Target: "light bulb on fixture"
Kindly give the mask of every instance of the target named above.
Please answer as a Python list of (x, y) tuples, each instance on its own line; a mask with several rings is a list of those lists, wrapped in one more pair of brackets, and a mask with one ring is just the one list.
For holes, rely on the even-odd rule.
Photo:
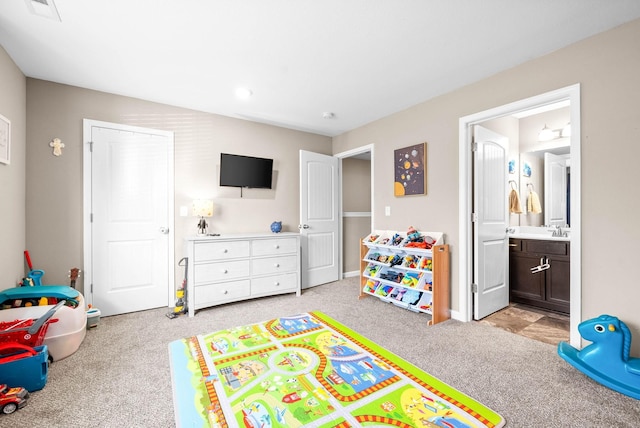
[(238, 98), (243, 99), (247, 99), (251, 97), (252, 95), (252, 91), (248, 88), (244, 87), (240, 87), (236, 89), (235, 93)]
[(544, 127), (541, 131), (538, 136), (538, 140), (541, 141), (549, 141), (553, 139), (555, 135), (554, 136), (554, 131), (547, 127), (546, 123)]

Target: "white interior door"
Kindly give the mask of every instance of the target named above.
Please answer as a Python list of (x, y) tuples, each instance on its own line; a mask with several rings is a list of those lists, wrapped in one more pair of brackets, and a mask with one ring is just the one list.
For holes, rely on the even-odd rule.
[(339, 257), (339, 229), (340, 225), (339, 210), (339, 182), (338, 177), (339, 159), (334, 157), (306, 151), (300, 151), (300, 218), (302, 281), (302, 289), (338, 280), (340, 272)]
[(563, 227), (568, 224), (567, 217), (567, 174), (566, 157), (556, 155), (549, 153), (544, 153), (544, 200), (545, 204), (544, 208), (545, 224), (553, 226), (557, 225)]
[(113, 315), (159, 307), (168, 306), (173, 275), (173, 228), (173, 138), (172, 133), (102, 123), (85, 124), (85, 137), (89, 143), (90, 186), (86, 189), (90, 192), (89, 217), (90, 252), (85, 275), (88, 271), (90, 301), (100, 310), (102, 315)]
[(507, 161), (508, 139), (483, 127), (474, 125), (474, 140), (476, 149), (474, 153), (474, 212), (478, 218), (474, 226), (474, 282), (475, 286), (474, 299), (474, 319), (480, 319), (507, 306), (509, 301), (508, 270), (508, 240), (506, 232), (509, 223), (507, 183), (508, 165)]

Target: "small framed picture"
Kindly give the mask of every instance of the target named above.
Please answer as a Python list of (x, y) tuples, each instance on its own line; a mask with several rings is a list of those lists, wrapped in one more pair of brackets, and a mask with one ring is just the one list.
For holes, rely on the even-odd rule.
[(426, 160), (427, 143), (423, 143), (395, 150), (394, 151), (394, 196), (423, 195), (427, 195), (427, 182), (426, 177), (427, 173)]
[(522, 171), (522, 175), (525, 177), (530, 177), (532, 172), (531, 167), (528, 162), (524, 162), (523, 168)]
[(11, 125), (10, 120), (0, 114), (0, 163), (9, 164), (10, 162), (10, 148), (11, 138), (10, 131)]

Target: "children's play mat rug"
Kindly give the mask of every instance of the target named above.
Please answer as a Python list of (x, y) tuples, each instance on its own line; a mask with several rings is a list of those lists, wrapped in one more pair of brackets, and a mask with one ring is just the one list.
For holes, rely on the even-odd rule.
[(504, 425), (504, 419), (495, 412), (320, 312), (312, 312), (182, 339), (169, 344), (176, 423), (183, 427), (317, 427), (321, 428), (370, 426), (417, 427), (499, 427)]

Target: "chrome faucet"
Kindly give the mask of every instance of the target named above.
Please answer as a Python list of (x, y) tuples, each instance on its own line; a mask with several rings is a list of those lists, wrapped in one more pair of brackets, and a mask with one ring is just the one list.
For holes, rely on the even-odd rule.
[(563, 231), (561, 226), (560, 225), (556, 225), (554, 231), (553, 229), (552, 237), (567, 237), (568, 235), (566, 231)]

